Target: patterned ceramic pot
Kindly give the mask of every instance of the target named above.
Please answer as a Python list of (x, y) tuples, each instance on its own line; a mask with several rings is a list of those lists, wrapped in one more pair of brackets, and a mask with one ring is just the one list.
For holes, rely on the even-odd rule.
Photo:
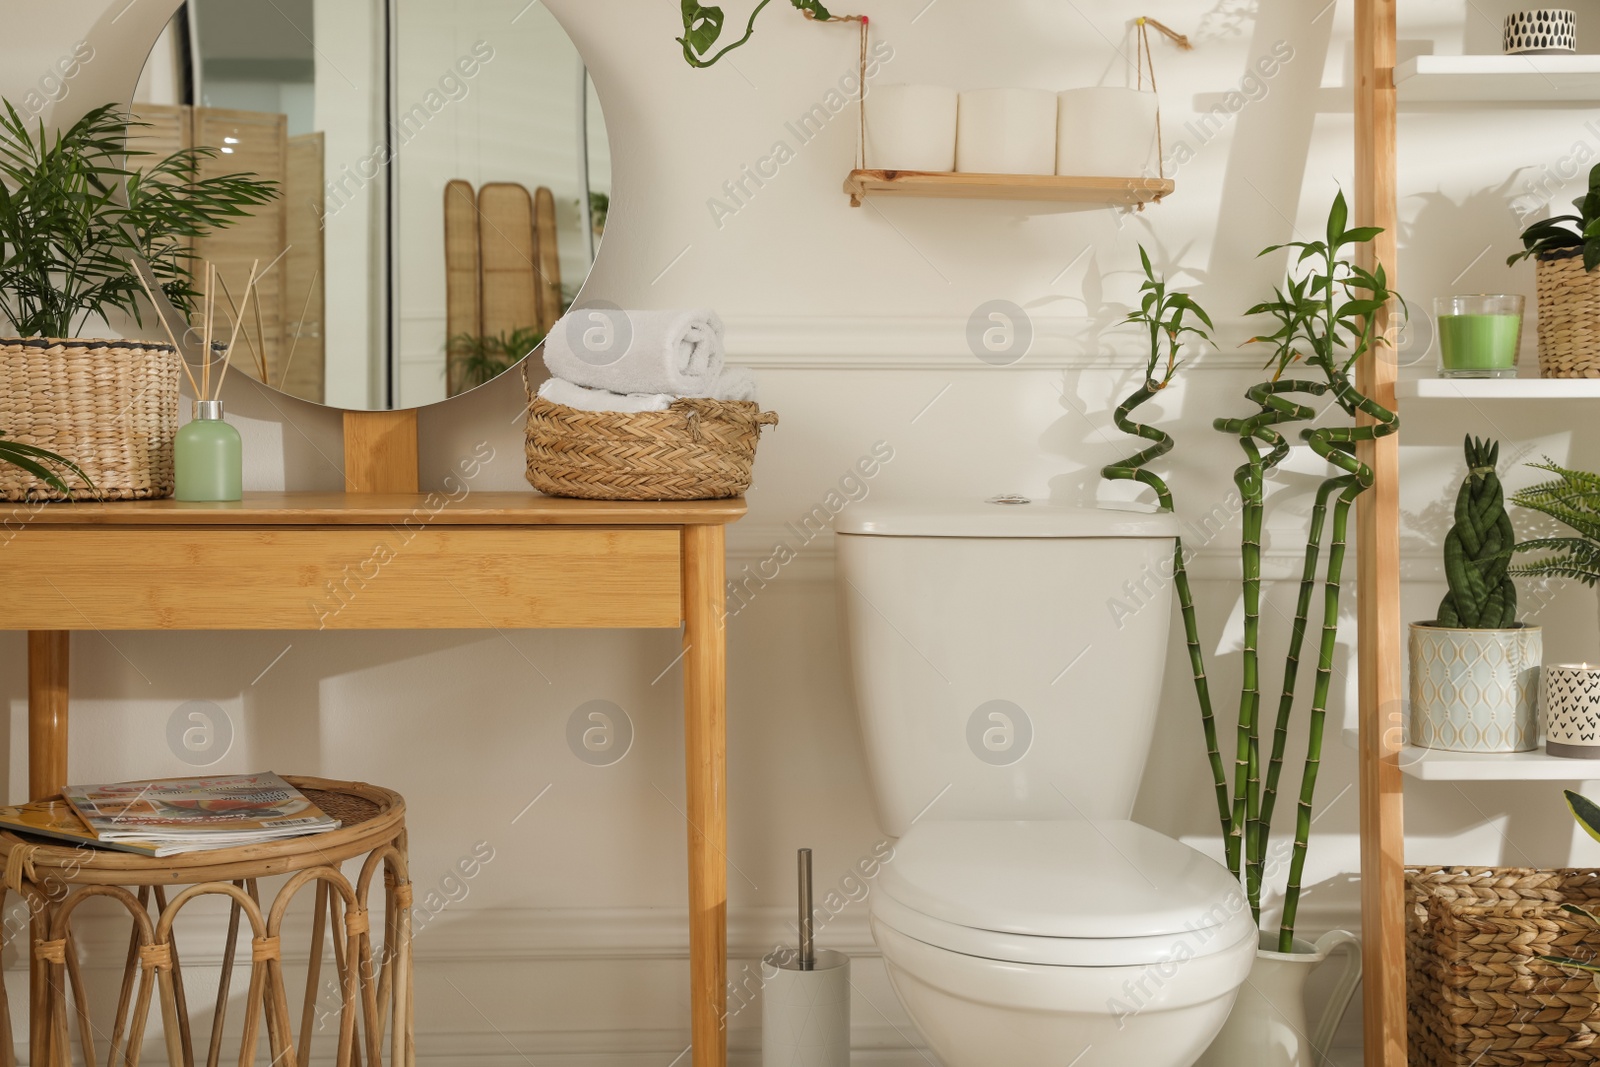
[(1575, 11), (1568, 9), (1533, 9), (1516, 12), (1505, 17), (1503, 28), (1503, 45), (1505, 53), (1527, 55), (1572, 53), (1576, 51)]
[(1572, 758), (1600, 759), (1600, 666), (1585, 664), (1548, 666), (1543, 669), (1542, 688), (1546, 722), (1546, 750), (1551, 755)]
[(1468, 752), (1516, 752), (1536, 749), (1538, 737), (1537, 715), (1542, 638), (1540, 627), (1523, 624), (1508, 629), (1459, 629), (1414, 622), (1410, 629), (1411, 743), (1423, 747)]

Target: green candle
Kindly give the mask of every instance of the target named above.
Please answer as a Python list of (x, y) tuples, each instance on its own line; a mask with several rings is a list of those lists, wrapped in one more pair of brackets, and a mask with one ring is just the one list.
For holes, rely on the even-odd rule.
[(1438, 316), (1439, 341), (1445, 368), (1455, 370), (1505, 370), (1515, 366), (1521, 330), (1521, 316), (1516, 314), (1452, 314)]

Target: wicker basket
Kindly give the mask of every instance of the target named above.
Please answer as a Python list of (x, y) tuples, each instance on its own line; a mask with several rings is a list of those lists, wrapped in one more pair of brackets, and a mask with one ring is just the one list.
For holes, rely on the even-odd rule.
[(1548, 1064), (1600, 1063), (1600, 996), (1589, 973), (1568, 971), (1539, 960), (1540, 954), (1588, 958), (1600, 947), (1600, 932), (1588, 921), (1560, 910), (1562, 902), (1600, 909), (1600, 871), (1566, 869), (1422, 867), (1407, 870), (1407, 946), (1409, 1062), (1413, 1067), (1517, 1067)]
[(1540, 371), (1543, 378), (1600, 378), (1600, 269), (1590, 272), (1584, 270), (1581, 252), (1575, 251), (1536, 258), (1537, 326)]
[[(169, 497), (174, 489), (173, 442), (178, 425), (179, 357), (171, 345), (129, 340), (0, 339), (0, 428), (9, 438), (48, 449), (78, 464), (96, 488), (74, 486), (71, 499), (129, 499)], [(19, 468), (0, 464), (0, 500), (67, 500), (66, 496)]]
[(634, 413), (582, 411), (533, 396), (526, 426), (527, 478), (535, 488), (546, 495), (592, 499), (647, 500), (715, 499), (739, 496), (748, 489), (761, 427), (778, 423), (776, 412), (762, 412), (755, 402), (686, 398), (675, 401), (667, 411)]

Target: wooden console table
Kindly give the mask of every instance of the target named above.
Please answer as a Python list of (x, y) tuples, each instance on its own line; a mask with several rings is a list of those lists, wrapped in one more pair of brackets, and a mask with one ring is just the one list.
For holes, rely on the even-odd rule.
[(29, 631), (29, 792), (37, 799), (66, 785), (69, 639), (71, 630), (538, 628), (562, 627), (683, 628), (693, 1067), (725, 1066), (726, 856), (724, 526), (744, 515), (743, 500), (666, 503), (601, 502), (548, 498), (529, 493), (473, 492), (453, 503), (443, 493), (250, 494), (239, 504), (184, 504), (172, 500), (43, 506), (17, 505), (0, 533), (0, 628)]

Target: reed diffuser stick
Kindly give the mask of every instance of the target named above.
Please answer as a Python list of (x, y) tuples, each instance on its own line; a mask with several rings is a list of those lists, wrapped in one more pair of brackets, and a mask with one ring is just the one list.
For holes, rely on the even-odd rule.
[(196, 400), (200, 398), (200, 390), (181, 347), (178, 342), (165, 315), (162, 314), (153, 292), (142, 271), (136, 269), (135, 273), (151, 304), (156, 316), (161, 322), (164, 329), (179, 358), (180, 363), (194, 393)]
[[(223, 357), (223, 365), (218, 377), (216, 398), (220, 398), (221, 389), (231, 364), (231, 358), (244, 318), (243, 314), (236, 310), (234, 318), (234, 324), (229, 343)], [(253, 294), (259, 308), (259, 296), (257, 272), (259, 265), (259, 258), (253, 261), (243, 298), (243, 306), (248, 307)]]
[(215, 265), (208, 261), (204, 288), (202, 298), (202, 346), (203, 350), (202, 379), (203, 394), (199, 399), (206, 400), (210, 399), (210, 369), (212, 360), (211, 337), (215, 290)]
[[(321, 270), (314, 270), (300, 316), (295, 325), (295, 333), (290, 348), (279, 377), (278, 387), (280, 391), (284, 389), (287, 377), (298, 342), (303, 330), (310, 302), (315, 292), (315, 287)], [(259, 297), (256, 305), (258, 317), (260, 313)]]

